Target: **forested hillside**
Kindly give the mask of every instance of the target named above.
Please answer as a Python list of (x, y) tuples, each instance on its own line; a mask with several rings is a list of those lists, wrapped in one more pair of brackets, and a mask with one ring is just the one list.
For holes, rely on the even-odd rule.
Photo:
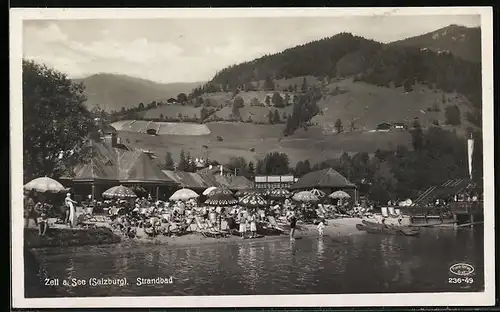
[(429, 50), (399, 45), (386, 45), (346, 33), (342, 33), (334, 36), (295, 47), (273, 55), (267, 55), (256, 60), (229, 67), (218, 72), (212, 80), (199, 90), (195, 90), (193, 95), (219, 91), (230, 91), (236, 89), (251, 89), (256, 87), (255, 81), (265, 80), (263, 89), (271, 89), (272, 85), (266, 81), (300, 76), (333, 77), (339, 78), (354, 77), (358, 80), (381, 86), (393, 87), (404, 86), (408, 93), (416, 83), (425, 84), (432, 88), (436, 88), (450, 92), (457, 92), (463, 94), (477, 107), (481, 107), (481, 68), (480, 64), (464, 60), (449, 53), (439, 53)]
[(432, 50), (436, 52), (448, 52), (465, 60), (476, 62), (481, 62), (481, 31), (480, 27), (475, 27), (471, 28), (457, 25), (452, 25), (421, 35), (396, 41), (390, 44), (397, 45), (402, 45), (415, 47)]

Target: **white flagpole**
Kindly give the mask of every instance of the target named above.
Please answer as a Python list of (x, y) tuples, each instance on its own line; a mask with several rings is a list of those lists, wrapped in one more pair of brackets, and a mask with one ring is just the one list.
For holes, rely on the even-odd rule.
[(467, 141), (468, 162), (468, 164), (469, 177), (472, 181), (472, 156), (474, 148), (474, 140), (472, 136), (472, 134), (470, 134), (470, 138)]

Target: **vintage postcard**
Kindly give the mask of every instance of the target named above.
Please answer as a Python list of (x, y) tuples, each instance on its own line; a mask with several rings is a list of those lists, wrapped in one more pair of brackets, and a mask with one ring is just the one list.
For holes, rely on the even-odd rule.
[(245, 9), (11, 9), (10, 37), (11, 93), (12, 291), (14, 308), (115, 307), (259, 307), (448, 306), (485, 306), (494, 304), (494, 226), (492, 9), (487, 7), (435, 8)]

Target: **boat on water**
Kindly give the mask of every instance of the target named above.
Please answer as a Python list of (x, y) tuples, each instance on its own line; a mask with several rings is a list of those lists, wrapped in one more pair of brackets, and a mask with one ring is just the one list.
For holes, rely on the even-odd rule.
[(403, 227), (393, 226), (381, 224), (371, 224), (367, 223), (370, 225), (364, 224), (357, 224), (356, 227), (358, 230), (373, 234), (386, 234), (391, 235), (412, 236), (416, 236), (420, 234), (420, 231), (417, 229), (407, 227)]

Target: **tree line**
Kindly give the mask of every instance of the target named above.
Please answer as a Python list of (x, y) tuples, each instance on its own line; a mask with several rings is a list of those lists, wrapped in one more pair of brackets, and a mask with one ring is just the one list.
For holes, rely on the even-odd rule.
[[(278, 152), (271, 152), (255, 163), (242, 157), (232, 157), (226, 165), (229, 169), (252, 180), (257, 175), (285, 175), (292, 174), (299, 178), (308, 173), (331, 167), (360, 187), (360, 191), (371, 199), (382, 203), (391, 200), (417, 197), (422, 191), (431, 186), (441, 184), (447, 180), (468, 177), (466, 146), (466, 138), (458, 136), (456, 132), (445, 130), (439, 127), (431, 127), (424, 131), (416, 121), (412, 128), (412, 150), (404, 145), (398, 145), (395, 149), (378, 150), (372, 155), (366, 152), (361, 152), (352, 154), (344, 153), (340, 156), (313, 164), (309, 159), (298, 161), (293, 167), (287, 154)], [(480, 132), (471, 133), (475, 139), (475, 147), (473, 155), (473, 180), (482, 184), (482, 140)], [(195, 167), (185, 164), (194, 163), (184, 159), (192, 159), (182, 151), (178, 169), (184, 168), (188, 171), (195, 172)], [(166, 163), (170, 164), (168, 168), (174, 168), (171, 154), (167, 154)], [(217, 161), (209, 161), (210, 164), (219, 165)]]

